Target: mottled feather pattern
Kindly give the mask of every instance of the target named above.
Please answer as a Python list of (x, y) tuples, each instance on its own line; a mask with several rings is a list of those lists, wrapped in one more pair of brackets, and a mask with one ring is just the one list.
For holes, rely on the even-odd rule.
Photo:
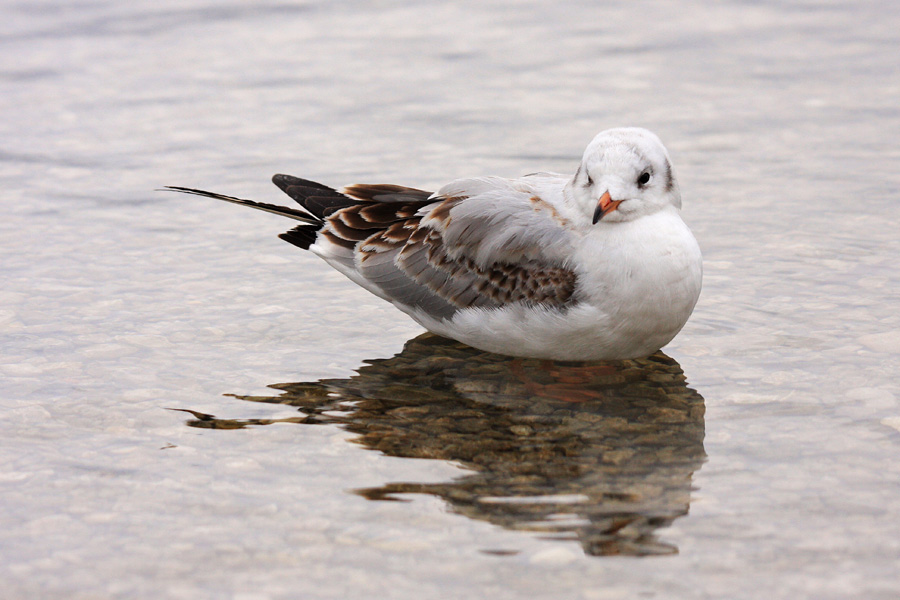
[(394, 203), (399, 202), (403, 203), (425, 201), (433, 195), (429, 192), (413, 188), (389, 184), (354, 184), (343, 188), (342, 191), (345, 195), (362, 202)]
[[(501, 262), (482, 267), (470, 258), (450, 255), (439, 232), (432, 229), (422, 228), (418, 232), (424, 233), (420, 241), (406, 244), (399, 257), (399, 266), (422, 283), (431, 287), (459, 308), (474, 306), (498, 306), (513, 302), (521, 302), (559, 306), (570, 300), (574, 291), (575, 275), (566, 269), (548, 266), (532, 261), (516, 265)], [(424, 251), (429, 267), (446, 275), (444, 281), (437, 285), (434, 277), (422, 277), (407, 266)], [(449, 281), (456, 282), (456, 293), (451, 295), (446, 293)]]
[[(457, 232), (454, 244), (447, 244), (447, 232), (454, 219), (455, 209), (471, 200), (467, 196), (436, 197), (426, 191), (391, 185), (354, 185), (341, 190), (356, 200), (356, 204), (338, 209), (325, 218), (325, 225), (320, 234), (324, 240), (346, 249), (353, 249), (358, 270), (363, 277), (379, 286), (388, 296), (401, 303), (421, 308), (440, 318), (448, 318), (458, 309), (472, 307), (497, 307), (514, 302), (561, 306), (571, 301), (575, 286), (575, 274), (558, 264), (545, 263), (532, 258), (518, 264), (474, 258), (466, 253), (467, 229), (482, 228), (478, 220), (463, 217), (463, 229)], [(498, 242), (484, 251), (491, 252), (501, 249), (507, 253), (514, 250), (505, 235)], [(425, 307), (423, 289), (442, 300)], [(528, 212), (533, 213), (535, 209), (529, 205)], [(397, 273), (390, 272), (391, 265)]]

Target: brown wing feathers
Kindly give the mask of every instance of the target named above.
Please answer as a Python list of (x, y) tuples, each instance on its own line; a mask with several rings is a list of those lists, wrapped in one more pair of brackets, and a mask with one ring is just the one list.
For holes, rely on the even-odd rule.
[[(527, 261), (521, 264), (495, 263), (481, 268), (474, 260), (458, 253), (451, 254), (438, 231), (427, 227), (419, 229), (410, 236), (409, 242), (400, 253), (399, 264), (409, 274), (424, 284), (443, 280), (440, 293), (459, 308), (473, 306), (485, 307), (498, 306), (512, 302), (559, 305), (566, 303), (574, 293), (575, 275), (566, 269), (542, 264), (535, 261)], [(439, 220), (446, 224), (450, 214), (439, 206), (431, 214), (432, 218), (443, 213), (445, 217)], [(434, 272), (438, 272), (444, 277), (435, 277)], [(425, 262), (420, 259), (423, 253), (426, 258)]]
[[(306, 250), (320, 237), (350, 252), (345, 259), (353, 263), (352, 253), (357, 253), (360, 274), (398, 302), (419, 307), (437, 317), (449, 318), (458, 309), (468, 307), (495, 307), (512, 302), (521, 302), (560, 306), (570, 301), (575, 289), (575, 274), (563, 268), (531, 261), (520, 264), (496, 263), (480, 267), (460, 249), (447, 248), (441, 232), (449, 223), (451, 209), (466, 197), (434, 199), (430, 192), (393, 185), (352, 185), (340, 191), (310, 180), (279, 174), (273, 177), (272, 182), (299, 204), (303, 211), (186, 188), (174, 187), (169, 189), (216, 198), (287, 216), (302, 223), (278, 237)], [(430, 213), (426, 225), (420, 227), (424, 212)]]
[(430, 192), (393, 185), (353, 185), (339, 191), (319, 183), (279, 173), (272, 178), (273, 183), (313, 215), (322, 221), (318, 226), (302, 225), (279, 236), (283, 239), (304, 249), (309, 249), (327, 220), (330, 225), (329, 230), (322, 232), (329, 241), (345, 248), (352, 249), (359, 243), (385, 227), (413, 216), (417, 210), (427, 203)]
[[(465, 199), (461, 197), (398, 204), (392, 199), (404, 194), (391, 189), (392, 200), (380, 205), (360, 205), (344, 209), (327, 220), (337, 237), (357, 242), (356, 251), (362, 255), (358, 263), (361, 272), (366, 278), (378, 284), (390, 277), (390, 285), (397, 294), (400, 290), (395, 275), (385, 272), (384, 254), (390, 253), (391, 263), (419, 285), (427, 288), (444, 300), (451, 315), (456, 309), (475, 306), (487, 308), (514, 302), (560, 305), (568, 302), (574, 292), (575, 274), (565, 269), (529, 261), (519, 265), (497, 263), (482, 268), (462, 253), (449, 251), (439, 231), (450, 221), (450, 209)], [(379, 193), (369, 193), (368, 186), (354, 186), (353, 195), (362, 198), (378, 199)], [(420, 211), (425, 205), (430, 207), (428, 225), (420, 226), (422, 218)]]

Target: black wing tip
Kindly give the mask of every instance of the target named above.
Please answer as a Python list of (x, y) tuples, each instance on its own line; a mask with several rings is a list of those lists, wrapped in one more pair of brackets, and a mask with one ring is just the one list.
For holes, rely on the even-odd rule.
[(282, 174), (276, 174), (272, 176), (272, 183), (279, 187), (283, 192), (289, 184), (289, 180), (293, 179), (291, 176)]
[(296, 202), (319, 219), (324, 219), (335, 211), (357, 204), (359, 201), (323, 184), (317, 182), (282, 174), (277, 174), (272, 177), (272, 181), (275, 185)]
[(279, 235), (278, 237), (302, 249), (307, 250), (316, 240), (319, 228), (312, 225), (301, 225)]
[(317, 182), (284, 174), (276, 174), (272, 176), (272, 182), (283, 191), (287, 193), (288, 188), (297, 186), (298, 187), (310, 188), (332, 192), (336, 192), (335, 189)]

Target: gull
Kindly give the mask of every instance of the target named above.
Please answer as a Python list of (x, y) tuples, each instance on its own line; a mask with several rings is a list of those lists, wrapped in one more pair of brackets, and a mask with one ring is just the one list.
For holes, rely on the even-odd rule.
[(311, 181), (278, 173), (272, 182), (300, 205), (301, 210), (191, 188), (166, 186), (171, 190), (223, 200), (295, 219), (299, 224), (278, 237), (315, 254), (363, 288), (388, 301), (429, 331), (486, 351), (513, 356), (560, 360), (613, 360), (646, 357), (669, 343), (686, 323), (698, 299), (702, 280), (702, 260), (698, 243), (680, 216), (681, 194), (666, 150), (659, 138), (647, 129), (630, 127), (604, 130), (590, 142), (573, 176), (542, 172), (511, 179), (491, 176), (453, 180), (434, 193), (413, 188), (386, 184), (353, 184), (339, 190)]

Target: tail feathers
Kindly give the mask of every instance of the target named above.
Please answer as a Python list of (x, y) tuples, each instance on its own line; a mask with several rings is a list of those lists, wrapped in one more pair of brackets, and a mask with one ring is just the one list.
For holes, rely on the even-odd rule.
[(308, 212), (277, 205), (253, 201), (201, 190), (177, 186), (164, 186), (169, 190), (211, 198), (245, 206), (294, 219), (303, 223), (308, 226), (313, 226), (312, 234), (315, 235), (315, 230), (322, 226), (322, 219), (315, 215)]

